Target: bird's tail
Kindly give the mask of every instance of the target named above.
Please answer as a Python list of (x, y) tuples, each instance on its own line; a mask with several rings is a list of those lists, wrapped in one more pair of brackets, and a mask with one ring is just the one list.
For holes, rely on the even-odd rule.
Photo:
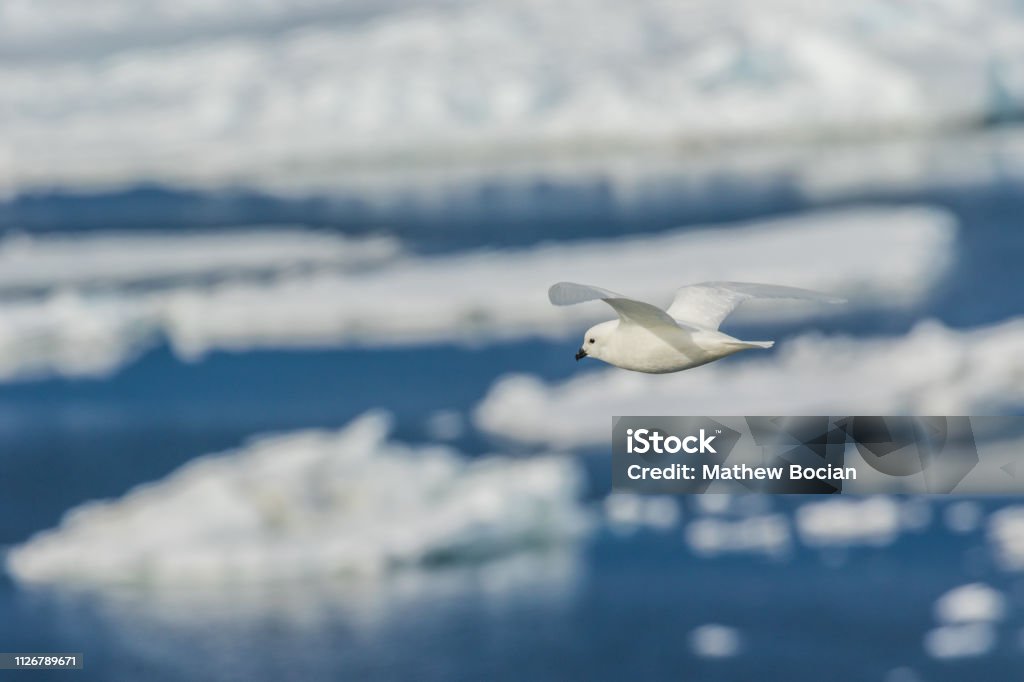
[(738, 341), (733, 344), (743, 349), (754, 348), (758, 348), (765, 349), (773, 347), (775, 341)]

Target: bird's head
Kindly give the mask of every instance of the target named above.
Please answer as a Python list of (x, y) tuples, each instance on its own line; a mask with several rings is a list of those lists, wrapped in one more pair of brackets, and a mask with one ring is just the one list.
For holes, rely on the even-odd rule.
[(618, 324), (618, 320), (612, 320), (598, 324), (588, 329), (584, 336), (581, 346), (575, 357), (577, 361), (588, 356), (603, 360), (604, 353), (607, 348), (606, 341)]

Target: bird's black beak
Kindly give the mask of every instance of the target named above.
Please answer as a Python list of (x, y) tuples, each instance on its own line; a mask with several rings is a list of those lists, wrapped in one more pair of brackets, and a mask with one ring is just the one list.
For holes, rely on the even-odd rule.
[(582, 358), (587, 357), (587, 352), (581, 347), (577, 353), (575, 354), (575, 358), (577, 362), (582, 359)]

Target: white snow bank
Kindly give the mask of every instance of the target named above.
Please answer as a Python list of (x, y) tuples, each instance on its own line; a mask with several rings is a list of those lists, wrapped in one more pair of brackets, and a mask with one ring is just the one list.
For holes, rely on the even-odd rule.
[(944, 594), (936, 601), (934, 606), (936, 619), (944, 623), (955, 623), (997, 621), (1004, 617), (1006, 610), (1006, 599), (1002, 593), (982, 583), (972, 583), (957, 587)]
[(806, 335), (780, 345), (777, 353), (758, 357), (752, 353), (667, 377), (627, 372), (616, 369), (582, 374), (566, 381), (549, 384), (529, 375), (510, 375), (498, 380), (475, 410), (475, 424), (492, 435), (525, 442), (577, 447), (607, 443), (610, 415), (705, 414), (762, 414), (768, 405), (774, 414), (994, 414), (1024, 402), (1024, 319), (1015, 319), (989, 327), (962, 331), (947, 328), (933, 321), (919, 324), (905, 336), (890, 338), (855, 338)]
[[(902, 306), (920, 301), (950, 266), (955, 238), (955, 220), (943, 210), (921, 207), (818, 212), (718, 229), (682, 230), (631, 238), (544, 245), (516, 251), (484, 251), (432, 257), (388, 254), (388, 243), (350, 242), (299, 232), (296, 244), (275, 260), (270, 254), (284, 235), (240, 238), (236, 254), (216, 236), (208, 257), (189, 266), (191, 254), (207, 245), (190, 235), (176, 245), (165, 235), (164, 255), (147, 257), (152, 272), (194, 276), (162, 287), (95, 287), (96, 283), (130, 283), (146, 275), (131, 264), (145, 243), (104, 236), (73, 242), (27, 242), (29, 247), (8, 246), (21, 262), (0, 283), (11, 288), (37, 286), (47, 280), (65, 284), (34, 298), (0, 299), (0, 380), (51, 374), (82, 375), (107, 373), (162, 337), (183, 357), (193, 358), (215, 349), (419, 343), (563, 335), (612, 316), (603, 303), (556, 309), (547, 302), (546, 289), (558, 280), (586, 281), (659, 303), (667, 303), (678, 285), (710, 279), (736, 279), (802, 286), (840, 294), (852, 299), (848, 306), (772, 307), (771, 314), (803, 315), (840, 312), (856, 306)], [(272, 268), (272, 277), (238, 277), (240, 270)], [(80, 264), (67, 263), (74, 248), (85, 254)]]
[(397, 567), (436, 562), (459, 562), (572, 540), (586, 525), (577, 499), (580, 480), (571, 460), (558, 457), (511, 459), (494, 456), (470, 462), (444, 447), (413, 448), (387, 441), (388, 419), (379, 413), (361, 417), (339, 432), (308, 431), (263, 439), (237, 451), (194, 460), (160, 482), (141, 486), (115, 501), (88, 503), (69, 512), (57, 528), (40, 534), (9, 552), (6, 566), (13, 577), (25, 583), (142, 584), (268, 582), (383, 573)]
[(5, 116), (0, 148), (0, 176), (9, 187), (150, 180), (220, 185), (336, 174), (340, 168), (408, 164), (411, 160), (551, 155), (638, 146), (707, 145), (722, 140), (804, 137), (968, 124), (1019, 111), (1024, 89), (1024, 11), (1012, 0), (981, 3), (881, 0), (808, 3), (800, 0), (667, 3), (660, 0), (569, 0), (557, 3), (532, 0), (402, 2), (329, 4), (321, 0), (195, 3), (159, 2), (143, 10), (129, 0), (104, 0), (99, 9), (65, 0), (14, 0), (0, 8), (0, 105)]

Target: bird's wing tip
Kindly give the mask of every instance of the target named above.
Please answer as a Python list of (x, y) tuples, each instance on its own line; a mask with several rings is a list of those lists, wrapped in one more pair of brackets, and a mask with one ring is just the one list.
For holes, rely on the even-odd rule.
[(569, 305), (565, 290), (574, 284), (569, 282), (557, 282), (549, 287), (548, 292), (548, 297), (551, 304), (559, 306)]
[(557, 306), (567, 306), (594, 300), (607, 299), (618, 295), (598, 287), (571, 282), (562, 281), (551, 286), (548, 291), (549, 302)]

